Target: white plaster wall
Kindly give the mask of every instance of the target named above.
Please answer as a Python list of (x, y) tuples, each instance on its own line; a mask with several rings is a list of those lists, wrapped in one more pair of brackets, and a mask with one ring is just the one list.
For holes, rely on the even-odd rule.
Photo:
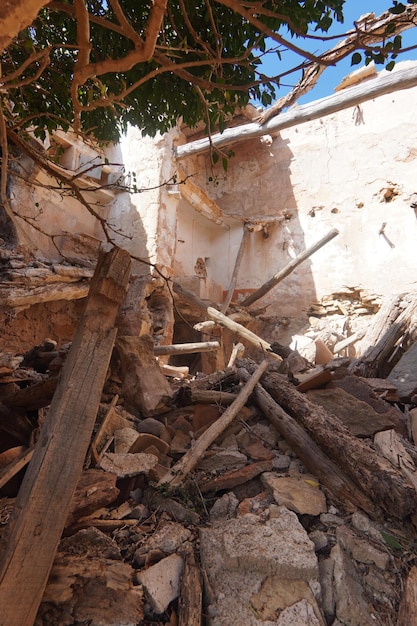
[[(286, 211), (290, 218), (271, 227), (269, 239), (264, 239), (261, 233), (252, 233), (242, 264), (237, 287), (241, 290), (257, 288), (285, 265), (297, 254), (321, 238), (332, 228), (339, 229), (340, 235), (299, 267), (258, 304), (271, 304), (268, 311), (291, 314), (303, 307), (308, 308), (311, 301), (336, 291), (343, 286), (359, 286), (382, 295), (413, 288), (417, 283), (416, 261), (417, 219), (409, 198), (417, 191), (417, 120), (415, 113), (417, 106), (417, 88), (390, 94), (336, 114), (283, 131), (268, 145), (257, 139), (234, 145), (235, 156), (230, 160), (227, 175), (220, 166), (213, 168), (206, 156), (188, 159), (187, 169), (198, 172), (198, 182), (218, 204), (226, 215), (248, 218), (252, 216), (274, 217)], [(227, 245), (228, 253), (215, 257), (211, 270), (226, 290), (231, 275), (239, 238), (239, 228), (230, 233), (218, 232), (217, 251)], [(396, 194), (389, 203), (384, 200), (385, 188), (393, 188)], [(379, 233), (384, 222), (386, 238)], [(191, 245), (198, 247), (197, 240)]]
[[(29, 248), (38, 258), (55, 261), (61, 258), (59, 251), (52, 241), (53, 236), (59, 249), (62, 232), (83, 233), (102, 240), (103, 234), (98, 221), (74, 198), (54, 190), (57, 186), (56, 181), (40, 171), (36, 177), (36, 181), (26, 183), (20, 178), (11, 178), (9, 186), (10, 205), (15, 214), (14, 220), (20, 242)], [(88, 193), (85, 197), (92, 202), (95, 211), (105, 217), (108, 211), (106, 204), (101, 204), (99, 199)]]
[[(126, 174), (134, 172), (136, 184), (140, 192), (121, 195), (111, 211), (111, 218), (124, 236), (118, 239), (119, 243), (133, 254), (158, 265), (159, 269), (168, 275), (172, 273), (173, 251), (175, 243), (177, 196), (171, 193), (173, 187), (164, 185), (173, 176), (175, 169), (172, 157), (172, 143), (175, 137), (175, 131), (153, 139), (142, 135), (138, 129), (130, 128), (127, 134), (122, 139), (115, 155), (125, 166)], [(148, 271), (148, 267), (143, 266), (144, 271)]]

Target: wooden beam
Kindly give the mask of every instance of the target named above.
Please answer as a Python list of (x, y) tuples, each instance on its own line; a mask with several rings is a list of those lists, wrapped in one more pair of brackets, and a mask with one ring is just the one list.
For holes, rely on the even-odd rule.
[(417, 86), (417, 67), (394, 71), (390, 74), (379, 76), (371, 81), (350, 87), (335, 94), (293, 109), (274, 118), (262, 125), (258, 123), (252, 123), (227, 129), (222, 133), (215, 134), (210, 137), (197, 140), (177, 147), (174, 154), (178, 160), (200, 153), (206, 152), (213, 147), (218, 148), (235, 143), (278, 132), (282, 130), (332, 114), (344, 109), (358, 105), (366, 101), (397, 91), (411, 88)]
[(217, 438), (232, 422), (235, 417), (243, 407), (247, 401), (259, 379), (266, 370), (268, 366), (268, 361), (264, 360), (257, 368), (236, 397), (234, 401), (226, 410), (197, 440), (192, 448), (186, 452), (182, 458), (167, 472), (159, 482), (157, 486), (168, 485), (172, 488), (180, 486), (188, 474), (192, 471), (208, 448)]
[(243, 228), (243, 232), (241, 241), (239, 249), (237, 255), (233, 272), (227, 294), (221, 308), (221, 313), (226, 314), (227, 310), (232, 299), (236, 284), (238, 274), (243, 256), (250, 232), (246, 224), (245, 224)]
[(6, 546), (0, 565), (0, 626), (33, 626), (71, 505), (71, 500), (81, 474), (95, 421), (117, 331), (115, 322), (119, 307), (126, 293), (131, 263), (129, 253), (115, 247), (111, 251), (100, 255), (83, 316), (80, 322), (63, 368), (59, 382), (16, 501)]
[(256, 347), (265, 351), (273, 359), (282, 362), (282, 358), (273, 351), (269, 343), (242, 325), (236, 322), (213, 307), (207, 305), (190, 291), (185, 289), (179, 283), (173, 282), (173, 291), (183, 298), (187, 302), (199, 310), (211, 320), (224, 327), (238, 334), (243, 338)]
[(334, 228), (326, 235), (313, 245), (298, 255), (281, 270), (265, 283), (256, 291), (249, 296), (242, 302), (242, 306), (249, 306), (264, 296), (274, 287), (292, 272), (292, 271), (313, 254), (339, 234), (338, 230)]
[(217, 350), (220, 346), (219, 342), (215, 341), (209, 341), (205, 342), (201, 342), (189, 343), (166, 345), (154, 346), (154, 356), (188, 354), (205, 352)]

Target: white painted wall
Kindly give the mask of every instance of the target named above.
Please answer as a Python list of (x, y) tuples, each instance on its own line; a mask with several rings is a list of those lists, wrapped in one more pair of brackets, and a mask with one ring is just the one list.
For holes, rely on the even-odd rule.
[[(318, 240), (333, 228), (339, 229), (340, 235), (302, 265), (258, 304), (270, 304), (269, 313), (291, 314), (309, 306), (312, 301), (337, 290), (343, 286), (362, 286), (368, 290), (383, 295), (414, 288), (417, 283), (417, 218), (410, 199), (413, 193), (417, 193), (417, 120), (415, 113), (417, 106), (417, 87), (384, 96), (325, 118), (282, 131), (269, 145), (256, 139), (233, 146), (235, 156), (230, 160), (227, 175), (220, 166), (213, 167), (206, 156), (190, 157), (184, 167), (197, 173), (195, 180), (220, 207), (227, 216), (248, 218), (255, 216), (273, 217), (287, 213), (290, 218), (271, 227), (269, 239), (264, 239), (261, 233), (253, 233), (242, 264), (237, 287), (241, 290), (254, 290), (288, 263), (294, 256)], [(188, 232), (188, 252), (209, 245), (216, 253), (210, 266), (211, 276), (227, 290), (240, 237), (240, 226), (227, 233), (208, 227), (206, 239), (202, 232)], [(396, 194), (389, 203), (384, 200), (385, 189), (393, 188)], [(184, 229), (181, 218), (178, 228), (180, 233)], [(385, 222), (385, 237), (379, 232)]]

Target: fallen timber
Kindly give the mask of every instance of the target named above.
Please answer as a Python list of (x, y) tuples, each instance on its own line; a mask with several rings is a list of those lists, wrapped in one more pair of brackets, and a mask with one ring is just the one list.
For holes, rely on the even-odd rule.
[[(293, 387), (286, 377), (276, 372), (268, 371), (262, 378), (261, 384), (274, 400), (306, 430), (309, 435), (327, 456), (342, 469), (360, 490), (366, 484), (369, 496), (373, 502), (389, 515), (398, 519), (404, 519), (417, 509), (417, 492), (397, 469), (385, 459), (376, 453), (374, 449), (364, 441), (352, 436), (344, 425), (335, 417), (321, 407), (315, 404)], [(243, 364), (250, 374), (254, 371), (255, 365), (243, 359)]]

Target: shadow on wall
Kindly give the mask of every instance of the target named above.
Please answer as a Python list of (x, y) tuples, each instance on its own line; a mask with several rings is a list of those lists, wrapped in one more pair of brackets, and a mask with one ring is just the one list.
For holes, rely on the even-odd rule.
[[(198, 156), (198, 183), (217, 204), (230, 225), (229, 232), (219, 227), (215, 250), (208, 268), (208, 277), (221, 284), (224, 294), (228, 289), (243, 232), (243, 225), (248, 222), (263, 226), (250, 232), (241, 261), (234, 298), (241, 301), (248, 295), (257, 289), (288, 264), (296, 256), (306, 249), (305, 234), (301, 226), (291, 176), (291, 164), (294, 156), (287, 142), (278, 134), (277, 136), (251, 140), (233, 146), (234, 155), (229, 160), (226, 173), (219, 164), (213, 166), (207, 154)], [(311, 271), (311, 263), (308, 259), (285, 280), (273, 289), (257, 303), (255, 308), (268, 306), (268, 314), (274, 315), (299, 316), (302, 305), (315, 299), (316, 294), (314, 281)], [(197, 250), (199, 242), (192, 242)], [(207, 244), (202, 240), (201, 247)]]

